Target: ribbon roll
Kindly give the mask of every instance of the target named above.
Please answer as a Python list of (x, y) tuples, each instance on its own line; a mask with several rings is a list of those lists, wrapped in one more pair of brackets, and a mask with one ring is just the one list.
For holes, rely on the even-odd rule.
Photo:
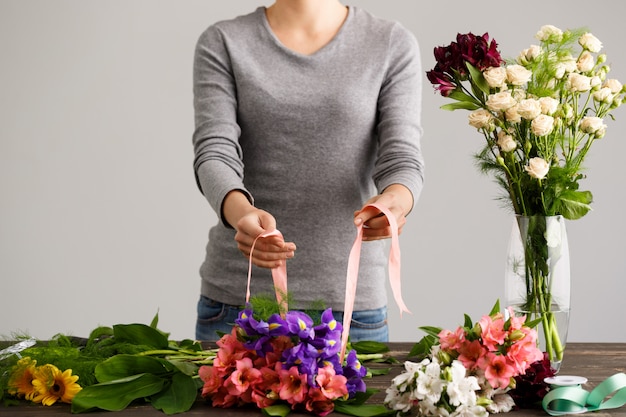
[(618, 408), (626, 405), (626, 374), (622, 373), (618, 373), (606, 379), (590, 392), (583, 389), (580, 385), (562, 386), (556, 386), (543, 398), (542, 405), (545, 411), (549, 414), (554, 416), (558, 416), (566, 414), (576, 414), (585, 412)]

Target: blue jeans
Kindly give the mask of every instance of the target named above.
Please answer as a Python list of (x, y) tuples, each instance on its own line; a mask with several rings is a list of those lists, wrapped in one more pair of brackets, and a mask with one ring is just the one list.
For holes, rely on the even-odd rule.
[[(222, 333), (230, 333), (242, 307), (232, 305), (224, 304), (201, 295), (197, 307), (196, 339), (204, 341), (217, 341)], [(353, 312), (350, 330), (350, 338), (351, 342), (366, 341), (388, 342), (388, 337), (387, 308), (383, 307), (378, 309), (357, 311)], [(337, 321), (343, 322), (343, 312), (339, 311), (332, 313)]]

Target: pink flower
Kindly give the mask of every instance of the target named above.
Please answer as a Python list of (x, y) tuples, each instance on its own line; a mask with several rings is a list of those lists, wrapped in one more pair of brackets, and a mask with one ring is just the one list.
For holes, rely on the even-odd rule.
[(214, 367), (210, 366), (200, 366), (198, 373), (200, 378), (204, 383), (202, 390), (202, 395), (204, 398), (209, 397), (219, 389), (222, 385), (222, 378), (219, 376)]
[(479, 360), (488, 353), (485, 348), (478, 339), (473, 341), (466, 341), (459, 347), (458, 351), (459, 353), (458, 360), (461, 361), (466, 369), (471, 370), (475, 369)]
[(348, 393), (347, 386), (347, 378), (342, 375), (336, 375), (334, 367), (330, 364), (318, 370), (318, 374), (315, 379), (325, 397), (331, 400), (343, 397), (347, 397)]
[(506, 355), (508, 359), (515, 367), (517, 371), (516, 375), (523, 375), (528, 367), (535, 362), (540, 361), (543, 357), (541, 350), (537, 348), (536, 339), (537, 335), (535, 329), (523, 328), (518, 331), (524, 332), (524, 337), (512, 344), (508, 350)]
[(500, 388), (504, 389), (508, 387), (511, 381), (511, 379), (515, 374), (515, 368), (510, 364), (508, 362), (506, 357), (501, 355), (496, 355), (492, 353), (488, 353), (479, 360), (478, 365), (480, 368), (484, 370), (485, 376), (490, 385), (495, 389)]
[(230, 394), (239, 396), (246, 402), (251, 402), (251, 387), (262, 381), (261, 371), (253, 367), (253, 364), (250, 358), (244, 358), (236, 362), (236, 369), (225, 383), (225, 385), (228, 389)]
[(294, 406), (300, 403), (302, 403), (307, 393), (307, 374), (299, 374), (297, 366), (293, 366), (288, 370), (282, 369), (278, 371), (280, 383), (279, 395), (281, 399), (287, 401)]
[(512, 307), (508, 307), (508, 309), (510, 320), (510, 326), (509, 331), (512, 331), (522, 329), (525, 323), (526, 317), (526, 315), (518, 316), (516, 316), (514, 311)]
[(440, 342), (441, 348), (444, 350), (457, 350), (461, 347), (465, 340), (465, 332), (462, 327), (458, 327), (455, 332), (445, 329), (441, 331), (438, 335)]
[(320, 388), (311, 388), (308, 393), (307, 400), (305, 404), (306, 409), (310, 412), (315, 414), (319, 416), (325, 416), (330, 413), (334, 410), (334, 403), (328, 398), (327, 398)]
[(504, 320), (501, 314), (497, 313), (494, 317), (488, 316), (483, 316), (478, 323), (481, 328), (481, 336), (483, 343), (488, 350), (493, 351), (497, 351), (499, 346), (503, 344), (507, 334), (504, 328)]

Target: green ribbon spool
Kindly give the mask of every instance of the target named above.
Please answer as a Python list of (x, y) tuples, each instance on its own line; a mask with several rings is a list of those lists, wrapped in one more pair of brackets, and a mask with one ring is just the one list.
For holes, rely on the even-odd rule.
[(626, 374), (622, 373), (618, 373), (606, 379), (590, 392), (583, 389), (580, 385), (574, 386), (555, 386), (547, 393), (542, 402), (543, 409), (549, 414), (554, 416), (558, 416), (566, 414), (576, 414), (593, 411), (617, 408), (626, 405)]

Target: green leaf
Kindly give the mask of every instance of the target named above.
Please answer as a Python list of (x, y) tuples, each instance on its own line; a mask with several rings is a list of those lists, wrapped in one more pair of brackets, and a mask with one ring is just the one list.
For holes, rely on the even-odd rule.
[(470, 316), (468, 314), (464, 314), (464, 327), (471, 329), (473, 326), (474, 325), (472, 320)]
[(497, 299), (494, 305), (489, 314), (491, 316), (492, 316), (500, 312), (500, 303), (499, 299)]
[(95, 369), (95, 375), (99, 382), (104, 382), (113, 381), (138, 374), (147, 373), (157, 375), (162, 375), (172, 370), (168, 369), (168, 365), (172, 367), (168, 362), (160, 359), (146, 356), (126, 355), (120, 354), (112, 357), (97, 365)]
[(480, 103), (472, 96), (466, 93), (459, 89), (450, 92), (447, 97), (448, 98), (463, 102), (470, 102), (479, 105)]
[(423, 331), (428, 335), (438, 338), (439, 334), (442, 330), (443, 329), (439, 327), (429, 326), (423, 326), (418, 328)]
[(340, 413), (360, 417), (369, 417), (386, 416), (395, 414), (397, 410), (392, 410), (385, 406), (381, 404), (368, 404), (356, 405), (348, 403), (335, 402), (335, 406), (334, 411)]
[(144, 324), (119, 324), (113, 326), (114, 336), (118, 341), (123, 341), (138, 345), (143, 345), (150, 346), (156, 349), (166, 349), (168, 346), (168, 336), (157, 329), (151, 327)]
[(285, 417), (290, 413), (291, 409), (288, 405), (284, 404), (276, 404), (278, 405), (274, 405), (263, 408), (262, 409), (263, 414), (273, 417)]
[(150, 374), (139, 374), (113, 381), (111, 381), (97, 384), (85, 387), (75, 395), (72, 401), (71, 408), (72, 413), (80, 413), (97, 409), (112, 411), (119, 411), (125, 409), (132, 401), (148, 397), (161, 391), (165, 382), (163, 378)]
[(575, 220), (580, 218), (587, 214), (591, 209), (590, 205), (593, 200), (592, 192), (588, 191), (566, 190), (559, 195), (557, 203), (555, 205), (556, 212), (561, 213), (567, 220)]
[(360, 342), (350, 343), (351, 347), (359, 354), (371, 354), (389, 352), (389, 347), (385, 343), (372, 341), (358, 341)]
[(444, 105), (440, 107), (442, 110), (446, 110), (451, 111), (459, 109), (472, 110), (476, 110), (480, 108), (480, 106), (474, 103), (470, 102), (455, 102), (453, 103), (449, 103)]
[(423, 357), (429, 354), (432, 348), (438, 341), (438, 337), (433, 336), (431, 335), (427, 335), (414, 345), (408, 355), (408, 357)]
[(468, 62), (466, 62), (466, 67), (468, 68), (472, 80), (474, 85), (478, 87), (485, 95), (490, 95), (490, 88), (488, 84), (481, 71), (480, 71), (475, 67)]
[(157, 312), (154, 317), (149, 327), (154, 328), (156, 329), (158, 325), (158, 320), (159, 320), (158, 316), (158, 312)]
[(391, 368), (367, 368), (367, 370), (373, 375), (371, 376), (375, 376), (388, 375), (391, 370)]
[(150, 397), (150, 401), (155, 408), (160, 410), (169, 415), (188, 411), (196, 401), (198, 392), (195, 382), (192, 377), (181, 373), (175, 373), (172, 377), (171, 384), (164, 390)]

